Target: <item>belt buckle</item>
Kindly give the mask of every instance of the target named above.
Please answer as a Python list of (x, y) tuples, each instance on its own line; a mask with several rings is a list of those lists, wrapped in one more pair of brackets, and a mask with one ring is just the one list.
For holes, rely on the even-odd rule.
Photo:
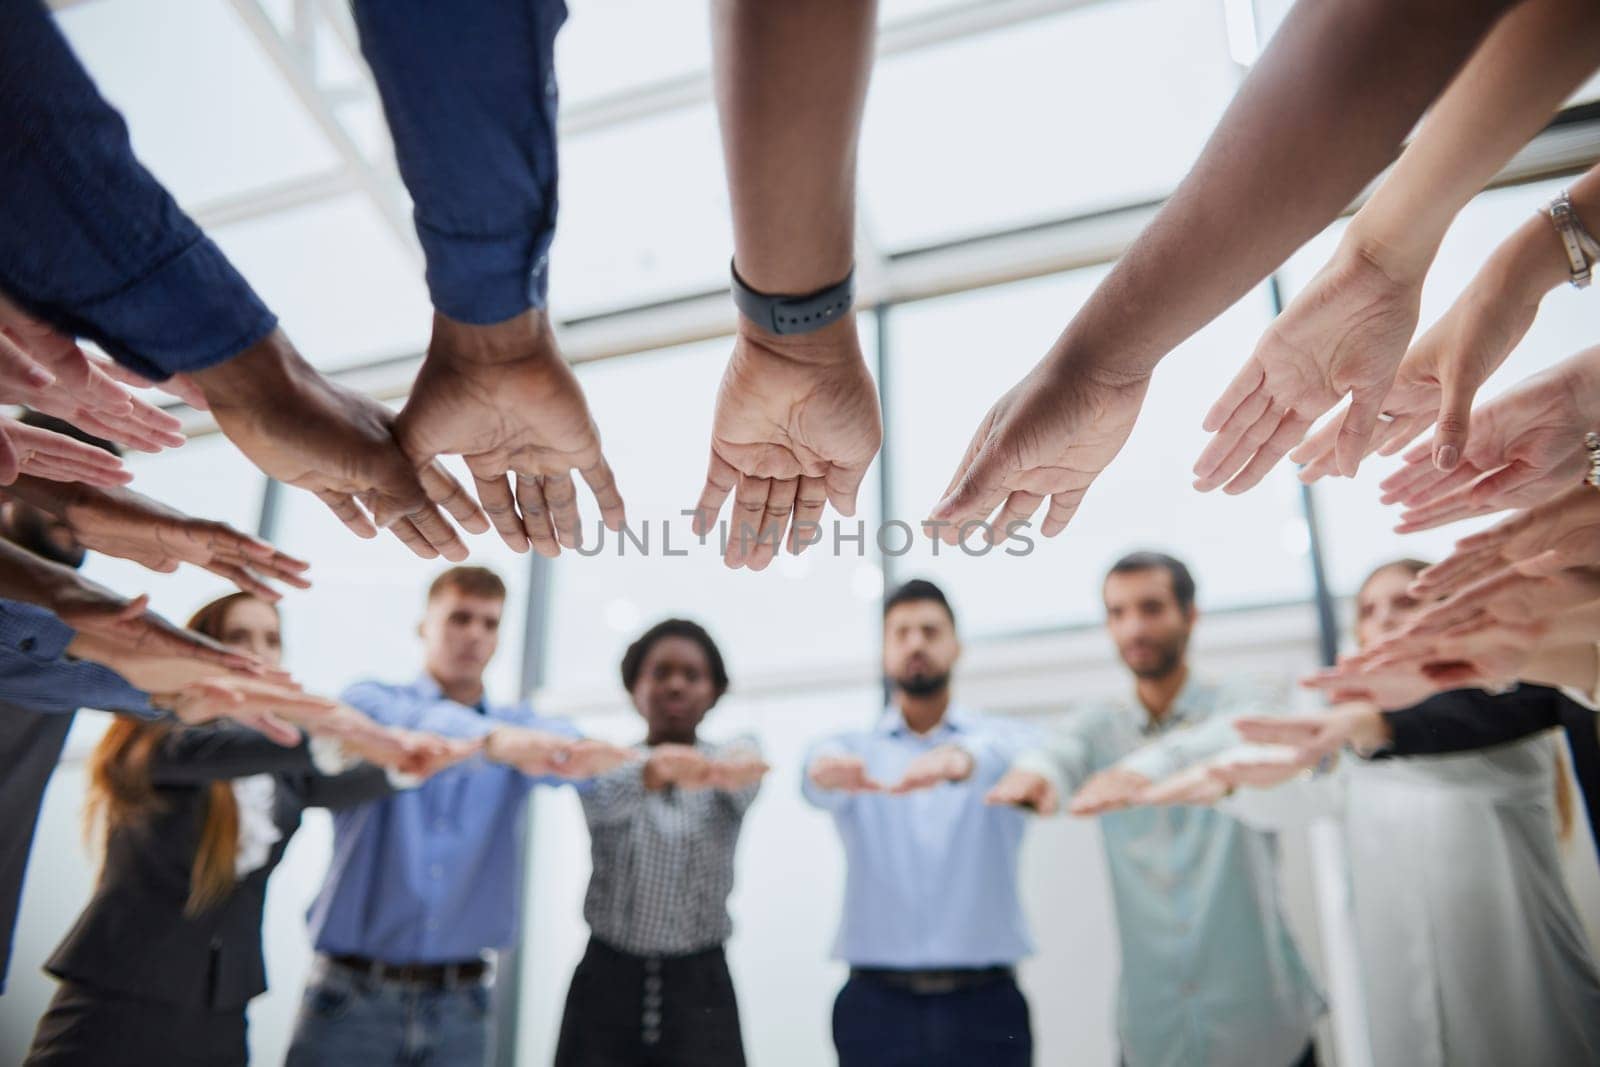
[(911, 980), (912, 992), (919, 995), (943, 995), (957, 991), (959, 984), (955, 975), (947, 973), (919, 974), (913, 976)]

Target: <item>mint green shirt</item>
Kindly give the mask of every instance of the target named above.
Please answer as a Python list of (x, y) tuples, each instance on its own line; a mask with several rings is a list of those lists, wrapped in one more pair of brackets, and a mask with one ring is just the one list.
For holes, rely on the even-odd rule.
[[(1121, 944), (1122, 970), (1118, 1002), (1119, 1033), (1126, 1067), (1288, 1067), (1303, 1053), (1326, 1006), (1288, 930), (1279, 899), (1276, 838), (1207, 807), (1136, 808), (1101, 816)], [(1118, 764), (1157, 780), (1238, 741), (1230, 721), (1239, 715), (1282, 712), (1289, 697), (1266, 686), (1238, 682), (1216, 683), (1190, 678), (1163, 722), (1154, 723), (1134, 698), (1079, 707), (1048, 733), (1045, 745), (1021, 755), (1012, 766), (1037, 772), (1054, 781), (1064, 801), (1094, 773)]]

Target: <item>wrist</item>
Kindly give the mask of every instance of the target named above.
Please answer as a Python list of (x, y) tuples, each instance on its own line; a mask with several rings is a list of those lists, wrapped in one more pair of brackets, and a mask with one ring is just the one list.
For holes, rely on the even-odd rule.
[(304, 381), (317, 374), (297, 351), (281, 330), (276, 329), (262, 339), (232, 358), (214, 366), (189, 373), (189, 377), (200, 390), (213, 410), (271, 405), (282, 406), (285, 398), (299, 392)]
[(736, 332), (739, 341), (767, 355), (808, 367), (822, 367), (854, 362), (865, 363), (856, 329), (855, 315), (852, 310), (838, 320), (810, 333), (778, 335), (758, 325), (743, 315), (739, 315)]
[(1389, 233), (1379, 214), (1363, 218), (1364, 208), (1351, 221), (1335, 253), (1334, 262), (1335, 269), (1376, 271), (1382, 278), (1397, 286), (1421, 286), (1438, 251), (1444, 232), (1410, 217), (1399, 233)]
[(527, 362), (562, 362), (548, 318), (541, 309), (530, 309), (511, 318), (485, 325), (465, 323), (436, 311), (427, 359), (435, 363), (442, 362), (465, 367), (498, 367)]
[(1506, 242), (1491, 256), (1482, 273), (1486, 284), (1500, 287), (1502, 294), (1514, 294), (1519, 303), (1537, 305), (1540, 298), (1570, 279), (1568, 260), (1559, 234), (1546, 213), (1542, 210), (1523, 222)]
[(1392, 744), (1393, 739), (1392, 732), (1387, 719), (1376, 706), (1352, 713), (1348, 742), (1357, 753), (1366, 756), (1384, 750)]

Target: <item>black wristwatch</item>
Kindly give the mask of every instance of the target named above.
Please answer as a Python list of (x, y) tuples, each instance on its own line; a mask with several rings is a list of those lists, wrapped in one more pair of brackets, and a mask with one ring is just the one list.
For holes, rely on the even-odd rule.
[(778, 335), (804, 334), (821, 329), (844, 317), (850, 311), (854, 301), (854, 268), (840, 281), (811, 293), (802, 295), (774, 295), (761, 293), (749, 287), (740, 276), (736, 267), (730, 264), (731, 286), (735, 304), (743, 315), (761, 328)]

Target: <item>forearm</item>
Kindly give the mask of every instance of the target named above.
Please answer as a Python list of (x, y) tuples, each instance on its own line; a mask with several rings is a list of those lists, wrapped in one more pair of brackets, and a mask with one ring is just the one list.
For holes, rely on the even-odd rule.
[(77, 483), (59, 482), (24, 474), (18, 477), (11, 485), (0, 488), (0, 496), (8, 497), (58, 517), (64, 517), (71, 505), (85, 494), (107, 492), (101, 489)]
[(1600, 658), (1594, 638), (1583, 641), (1567, 641), (1554, 644), (1542, 643), (1521, 671), (1521, 680), (1533, 684), (1574, 691), (1588, 695), (1587, 703), (1593, 703), (1595, 694), (1600, 687)]
[(74, 570), (38, 557), (0, 537), (0, 597), (32, 604), (47, 610), (54, 610), (64, 590), (84, 581)]
[(1496, 172), (1544, 126), (1561, 103), (1600, 63), (1600, 7), (1591, 0), (1528, 0), (1500, 21), (1436, 104), (1390, 174), (1352, 221), (1345, 242), (1366, 252), (1389, 274), (1421, 280), (1457, 212), (1490, 181)]
[(309, 750), (304, 742), (294, 747), (286, 747), (259, 734), (230, 726), (177, 728), (167, 735), (152, 753), (149, 769), (152, 782), (157, 785), (193, 785), (266, 773), (307, 773), (313, 770)]
[(276, 321), (239, 274), (134, 156), (123, 119), (98, 93), (41, 0), (15, 0), (0, 6), (0, 129), (0, 204), (27, 205), (0, 228), (0, 288), (37, 316), (68, 332), (94, 339), (122, 364), (155, 379), (226, 360), (271, 330)]
[(1233, 303), (1338, 214), (1398, 151), (1405, 136), (1508, 5), (1507, 0), (1342, 0), (1296, 4), (1243, 84), (1189, 174), (1067, 329), (1051, 356), (1057, 365), (1120, 377), (1144, 376), (1176, 345)]
[(562, 3), (543, 0), (510, 3), (488, 0), (443, 4), (424, 0), (357, 0), (353, 7), (363, 51), (379, 87), (401, 174), (414, 202), (417, 233), (427, 261), (427, 280), (435, 309), (460, 322), (481, 325), (500, 322), (546, 303), (549, 253), (556, 221), (556, 88), (553, 43), (566, 11)]
[(712, 11), (715, 82), (734, 228), (735, 260), (742, 279), (756, 290), (774, 293), (807, 293), (842, 279), (853, 261), (857, 142), (871, 65), (876, 6), (875, 0), (717, 0)]

